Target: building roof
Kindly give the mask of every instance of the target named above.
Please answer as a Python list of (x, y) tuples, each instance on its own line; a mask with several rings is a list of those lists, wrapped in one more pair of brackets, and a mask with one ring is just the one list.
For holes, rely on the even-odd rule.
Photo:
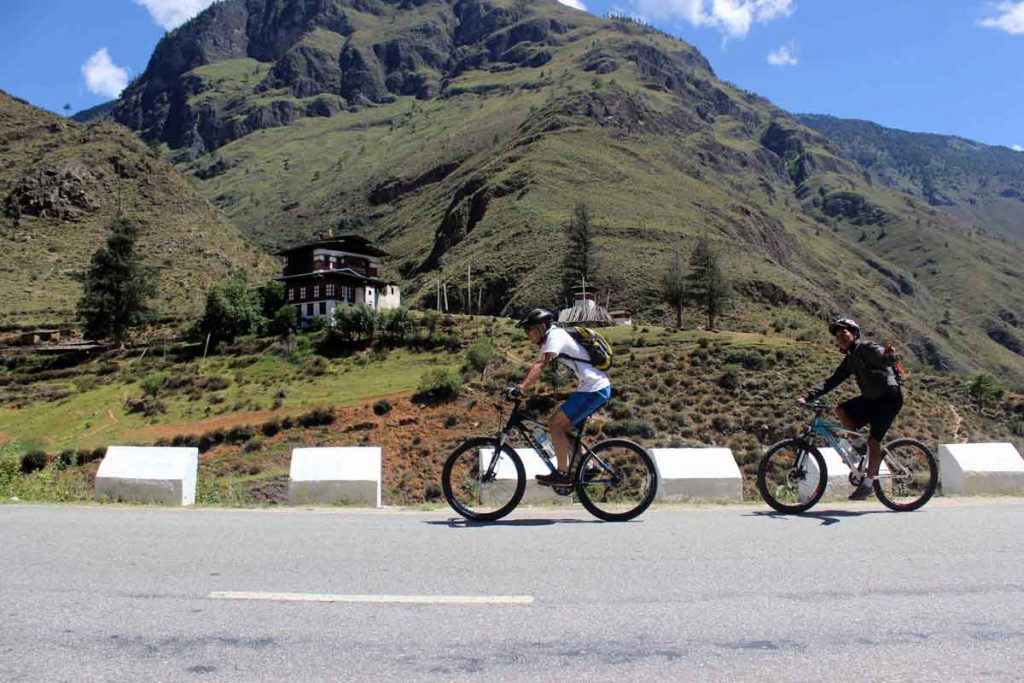
[(365, 276), (350, 268), (342, 268), (338, 269), (329, 269), (313, 271), (308, 273), (289, 275), (291, 276), (281, 276), (274, 279), (284, 282), (310, 277), (340, 279), (351, 282), (355, 281), (362, 284), (369, 284), (378, 286), (383, 285), (394, 284), (394, 283), (376, 278)]
[(346, 235), (336, 237), (332, 236), (316, 238), (311, 242), (276, 252), (278, 256), (286, 256), (296, 252), (318, 248), (349, 252), (367, 256), (382, 257), (390, 256), (386, 252), (370, 244), (366, 238), (356, 235)]

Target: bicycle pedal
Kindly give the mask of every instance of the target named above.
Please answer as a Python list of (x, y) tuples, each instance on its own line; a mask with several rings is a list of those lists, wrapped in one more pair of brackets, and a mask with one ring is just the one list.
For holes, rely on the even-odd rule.
[(567, 497), (572, 495), (573, 489), (572, 487), (555, 486), (557, 487), (552, 487), (552, 490), (558, 495)]

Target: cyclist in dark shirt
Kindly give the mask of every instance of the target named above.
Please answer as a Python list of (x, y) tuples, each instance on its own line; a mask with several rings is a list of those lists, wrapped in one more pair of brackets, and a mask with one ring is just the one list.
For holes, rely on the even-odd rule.
[[(870, 435), (867, 442), (868, 464), (865, 478), (850, 496), (850, 500), (863, 500), (872, 494), (872, 483), (878, 472), (881, 461), (881, 444), (903, 405), (902, 387), (894, 367), (896, 360), (895, 349), (891, 346), (885, 346), (860, 338), (860, 326), (853, 320), (845, 318), (830, 323), (829, 330), (835, 337), (840, 350), (846, 357), (831, 376), (811, 389), (799, 402), (803, 403), (816, 400), (842, 383), (852, 375), (856, 380), (862, 395), (839, 404), (836, 410), (837, 417), (843, 426), (852, 430), (870, 424)], [(854, 447), (863, 454), (863, 443)]]

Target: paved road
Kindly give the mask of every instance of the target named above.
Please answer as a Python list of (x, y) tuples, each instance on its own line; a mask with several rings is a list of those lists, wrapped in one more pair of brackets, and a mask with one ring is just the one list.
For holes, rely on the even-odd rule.
[[(0, 506), (0, 681), (295, 680), (634, 680), (644, 677), (680, 680), (1020, 680), (1024, 660), (1024, 500), (935, 501), (919, 513), (888, 514), (876, 504), (836, 506), (809, 518), (779, 517), (753, 506), (654, 509), (633, 524), (600, 524), (575, 509), (526, 511), (504, 525), (466, 526), (442, 512), (160, 510), (137, 508)], [(532, 605), (446, 605), (236, 601), (211, 599), (216, 591), (270, 591), (335, 595), (532, 596)]]

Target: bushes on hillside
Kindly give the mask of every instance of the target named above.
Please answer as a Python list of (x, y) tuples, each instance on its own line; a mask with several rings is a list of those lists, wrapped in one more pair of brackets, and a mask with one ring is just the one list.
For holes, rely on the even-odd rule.
[(487, 367), (497, 361), (500, 357), (497, 348), (494, 343), (490, 338), (480, 338), (466, 351), (466, 368), (482, 374), (486, 371)]
[(39, 450), (33, 450), (23, 454), (20, 463), (20, 469), (23, 474), (29, 474), (44, 469), (48, 460), (47, 454), (43, 451)]
[(307, 413), (299, 416), (298, 421), (299, 425), (306, 428), (321, 426), (326, 426), (334, 423), (336, 416), (330, 408), (317, 408)]
[(373, 411), (375, 415), (382, 416), (388, 413), (392, 410), (392, 404), (386, 399), (382, 399), (374, 403), (373, 407)]
[(448, 368), (435, 368), (424, 373), (421, 377), (417, 394), (414, 398), (421, 402), (449, 401), (455, 399), (462, 389), (463, 383), (461, 375), (457, 372)]

